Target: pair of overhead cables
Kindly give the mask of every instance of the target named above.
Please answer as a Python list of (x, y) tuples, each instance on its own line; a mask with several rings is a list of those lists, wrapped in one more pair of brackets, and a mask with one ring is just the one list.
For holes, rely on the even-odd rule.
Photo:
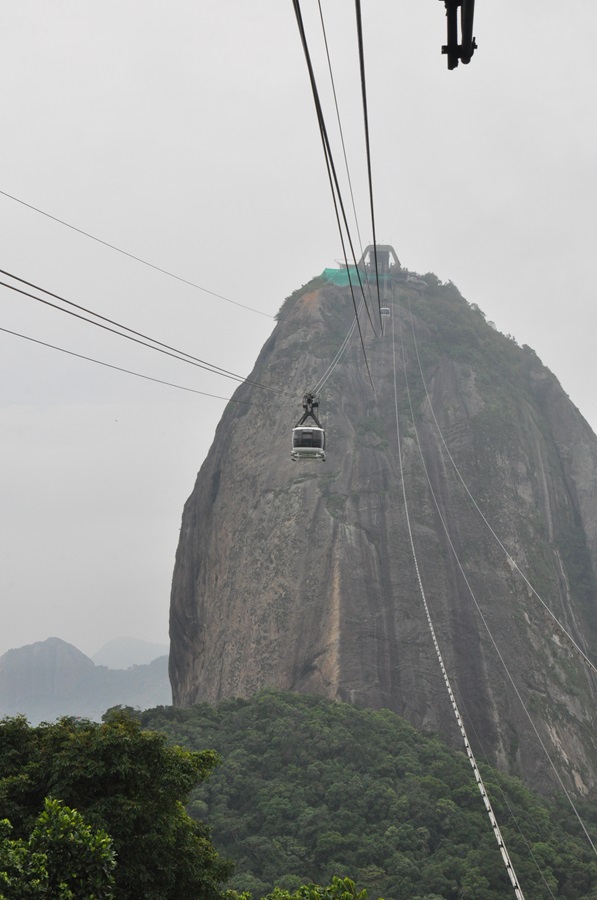
[(384, 327), (381, 318), (381, 301), (379, 283), (379, 278), (375, 221), (370, 144), (368, 108), (365, 72), (361, 7), (361, 0), (355, 0), (359, 54), (361, 86), (363, 105), (364, 126), (366, 145), (368, 180), (374, 255), (375, 269), (375, 276), (380, 323), (380, 327)]
[[(317, 384), (312, 390), (312, 394), (319, 394), (331, 376), (353, 335), (358, 322), (358, 314), (353, 320), (351, 325), (343, 341), (334, 358), (328, 367), (328, 368)], [(358, 312), (362, 309), (363, 301), (361, 299)]]
[(106, 362), (101, 360), (68, 350), (58, 346), (6, 328), (0, 327), (1, 332), (23, 339), (41, 346), (55, 350), (74, 357), (80, 359), (111, 369), (134, 376), (139, 378), (185, 391), (229, 402), (235, 402), (252, 405), (248, 401), (244, 401), (233, 397), (229, 398), (213, 394), (196, 389), (160, 379), (112, 364)]
[(456, 475), (470, 500), (493, 538), (504, 553), (507, 559), (522, 579), (533, 596), (538, 602), (544, 613), (576, 654), (593, 674), (597, 676), (597, 667), (589, 658), (549, 607), (510, 554), (480, 507), (465, 481), (449, 449), (438, 421), (429, 395), (420, 357), (411, 309), (409, 308), (413, 344), (416, 356), (421, 380), (424, 390), (426, 399), (440, 440)]
[[(353, 214), (361, 257), (363, 257), (363, 244), (360, 231), (355, 199), (354, 194), (344, 135), (340, 113), (335, 81), (327, 37), (327, 33), (326, 29), (321, 0), (318, 0), (318, 5), (320, 20), (326, 55), (338, 126), (339, 133), (342, 149)], [(371, 302), (371, 296), (369, 279), (366, 277), (367, 291)]]
[[(5, 191), (0, 189), (1, 195), (81, 235), (167, 276), (213, 297), (262, 316), (273, 319), (274, 316), (215, 292), (136, 255), (110, 242), (99, 237)], [(131, 334), (150, 341), (155, 345), (153, 349), (163, 348), (161, 352), (167, 352), (177, 358), (188, 357), (182, 360), (241, 383), (246, 382), (270, 391), (281, 392), (235, 374), (205, 361), (184, 353), (100, 315), (68, 301), (58, 295), (0, 269), (1, 273), (62, 302), (76, 307)], [(244, 403), (248, 402), (220, 396), (160, 379), (81, 354), (6, 328), (0, 328), (2, 332), (90, 362), (147, 380), (204, 396)], [(12, 285), (0, 281), (0, 285), (51, 306), (49, 302), (19, 289)], [(90, 324), (99, 325), (98, 321)], [(114, 332), (125, 337), (121, 332)], [(55, 308), (68, 312), (60, 307)]]
[(274, 316), (224, 296), (167, 270), (88, 232), (57, 217), (0, 189), (1, 195), (43, 216), (131, 259), (182, 283), (229, 303), (260, 315), (270, 318), (274, 318)]
[[(74, 317), (80, 320), (152, 350), (220, 376), (242, 383), (246, 383), (270, 392), (282, 395), (286, 392), (242, 376), (185, 352), (87, 308), (9, 272), (0, 268), (0, 274), (47, 296), (40, 296), (8, 282), (0, 281), (0, 285), (20, 295), (34, 300), (48, 307)], [(66, 306), (61, 306), (46, 298), (51, 297)]]
[[(324, 154), (325, 163), (333, 201), (337, 225), (342, 247), (345, 265), (348, 273), (348, 277), (359, 336), (368, 375), (371, 384), (374, 388), (359, 318), (359, 314), (350, 271), (346, 246), (347, 241), (351, 252), (357, 277), (368, 317), (375, 333), (375, 328), (367, 305), (361, 277), (356, 259), (353, 242), (343, 200), (326, 124), (314, 71), (299, 0), (293, 0), (293, 5), (300, 37), (307, 67)], [(320, 7), (321, 20), (325, 36), (325, 27)], [(328, 63), (331, 72), (331, 66), (328, 53)], [(346, 242), (344, 235), (346, 231)]]
[[(472, 601), (507, 677), (528, 720), (539, 744), (557, 780), (593, 851), (597, 856), (597, 849), (579, 812), (559, 773), (512, 676), (482, 611), (450, 535), (449, 530), (438, 501), (424, 457), (414, 414), (408, 378), (402, 332), (400, 327), (400, 337), (403, 371), (410, 414), (419, 453), (428, 487), (437, 513), (452, 553)], [(432, 407), (421, 365), (411, 311), (411, 326), (420, 374), (425, 391), (425, 395), (439, 435), (458, 476), (478, 511), (503, 550), (507, 552), (478, 506), (467, 487), (446, 444)], [(423, 593), (415, 552), (405, 491), (400, 444), (399, 457), (407, 522), (416, 572), (421, 592)], [(575, 643), (570, 635), (552, 614), (555, 620), (570, 642), (594, 672), (595, 667)], [(396, 361), (394, 348), (394, 383), (397, 429), (398, 431), (398, 413), (396, 379)], [(535, 595), (541, 599), (524, 574), (516, 567)], [(427, 604), (423, 595), (423, 600), (427, 617), (429, 622), (429, 613)], [(394, 325), (392, 319), (392, 331), (393, 345), (395, 349)]]
[[(357, 263), (354, 247), (333, 155), (314, 71), (299, 0), (292, 0), (308, 72), (324, 154), (325, 163), (331, 190), (337, 224), (342, 247), (345, 264), (348, 271), (348, 257), (344, 235), (340, 219), (341, 215), (358, 281), (363, 299), (365, 299), (363, 287)], [(374, 327), (368, 307), (366, 307), (370, 323)], [(353, 301), (356, 315), (356, 300), (353, 293)], [(349, 281), (352, 291), (352, 283), (349, 272)], [(366, 359), (365, 349), (363, 344), (363, 350)]]
[[(381, 300), (379, 286), (379, 279), (374, 205), (373, 192), (368, 107), (364, 57), (364, 48), (361, 6), (360, 0), (355, 0), (361, 90), (363, 105), (364, 131), (365, 137), (369, 196), (373, 241), (375, 268), (375, 277), (380, 325), (381, 327)], [(363, 250), (348, 162), (335, 85), (322, 9), (321, 0), (318, 0), (318, 4), (323, 35), (339, 130), (341, 140), (357, 233), (362, 258)]]

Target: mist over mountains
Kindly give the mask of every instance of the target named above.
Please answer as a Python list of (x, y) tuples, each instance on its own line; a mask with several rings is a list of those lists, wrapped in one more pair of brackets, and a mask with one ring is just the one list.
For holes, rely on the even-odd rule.
[(169, 652), (168, 644), (154, 643), (126, 636), (111, 639), (90, 657), (97, 666), (105, 666), (112, 669), (126, 669), (132, 666), (144, 665), (149, 663), (161, 656), (167, 656)]
[(99, 665), (72, 645), (56, 637), (8, 651), (0, 657), (0, 716), (25, 715), (32, 724), (52, 720), (63, 715), (78, 716), (98, 721), (108, 708), (118, 705), (146, 708), (171, 703), (171, 693), (167, 670), (168, 662), (167, 654), (153, 655), (156, 651), (163, 651), (162, 645), (150, 645), (127, 638), (105, 645), (94, 658), (123, 662), (151, 656), (151, 660), (140, 664), (131, 662), (126, 668), (109, 668), (104, 664)]

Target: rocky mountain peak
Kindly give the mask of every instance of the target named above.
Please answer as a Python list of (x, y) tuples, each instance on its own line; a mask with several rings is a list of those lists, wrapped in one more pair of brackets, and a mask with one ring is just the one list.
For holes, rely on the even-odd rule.
[(597, 650), (597, 437), (534, 352), (496, 331), (453, 285), (397, 269), (384, 276), (383, 303), (392, 312), (381, 336), (360, 314), (369, 372), (355, 332), (320, 393), (320, 415), (327, 433), (326, 462), (290, 462), (290, 433), (300, 414), (302, 393), (317, 384), (337, 355), (355, 317), (350, 288), (318, 277), (287, 300), (249, 378), (271, 391), (244, 382), (225, 411), (184, 512), (172, 586), (170, 676), (176, 706), (252, 694), (264, 686), (311, 693), (398, 712), (420, 728), (438, 731), (457, 744), (459, 737), (431, 638), (411, 548), (411, 535), (427, 602), (445, 664), (473, 744), (491, 761), (547, 790), (552, 785), (551, 767), (538, 745), (535, 727), (575, 793), (593, 795), (597, 781), (595, 678), (551, 619), (559, 619), (588, 657)]

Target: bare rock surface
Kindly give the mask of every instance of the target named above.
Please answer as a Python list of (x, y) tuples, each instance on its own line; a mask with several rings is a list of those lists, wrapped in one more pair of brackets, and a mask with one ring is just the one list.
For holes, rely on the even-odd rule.
[(301, 395), (325, 374), (355, 317), (350, 291), (315, 280), (288, 299), (250, 377), (272, 391), (245, 382), (225, 411), (184, 512), (172, 586), (170, 676), (176, 706), (252, 694), (263, 686), (314, 693), (372, 707), (387, 707), (458, 745), (459, 736), (430, 632), (422, 588), (443, 660), (474, 748), (492, 762), (547, 791), (553, 786), (552, 768), (538, 741), (537, 732), (569, 788), (578, 796), (595, 795), (597, 783), (596, 679), (549, 615), (558, 619), (589, 658), (597, 660), (597, 438), (556, 380), (531, 350), (494, 331), (477, 307), (466, 302), (452, 284), (442, 285), (431, 275), (415, 290), (402, 278), (389, 279), (384, 302), (393, 313), (381, 337), (361, 318), (371, 380), (356, 333), (322, 390), (320, 410), (327, 436), (326, 463), (290, 461), (290, 431), (301, 412)]

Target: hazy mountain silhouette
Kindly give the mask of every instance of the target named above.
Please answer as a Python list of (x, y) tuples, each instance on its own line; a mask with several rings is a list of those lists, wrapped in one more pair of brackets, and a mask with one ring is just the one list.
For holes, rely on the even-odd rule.
[(62, 715), (80, 716), (100, 720), (103, 713), (112, 706), (123, 705), (144, 708), (171, 703), (171, 693), (167, 670), (169, 658), (164, 654), (148, 664), (133, 666), (124, 670), (117, 670), (97, 665), (74, 646), (53, 636), (45, 641), (10, 650), (0, 657), (0, 712), (2, 716), (24, 714), (34, 725), (44, 720), (51, 721)]
[(154, 643), (126, 636), (122, 636), (111, 640), (105, 643), (91, 658), (96, 665), (105, 666), (111, 669), (125, 669), (131, 666), (148, 664), (159, 657), (169, 655), (169, 645)]

